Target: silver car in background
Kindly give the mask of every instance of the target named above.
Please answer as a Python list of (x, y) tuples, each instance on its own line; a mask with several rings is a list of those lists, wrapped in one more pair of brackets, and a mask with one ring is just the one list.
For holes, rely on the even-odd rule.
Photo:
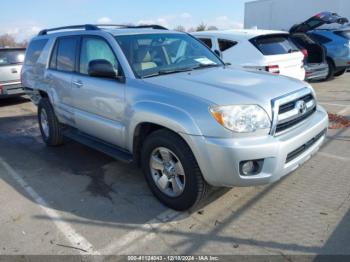
[(213, 52), (201, 42), (188, 34), (167, 30), (159, 26), (111, 26), (84, 25), (44, 30), (30, 42), (22, 72), (23, 83), (32, 100), (38, 107), (38, 121), (43, 140), (49, 146), (63, 145), (64, 137), (68, 137), (123, 161), (140, 164), (151, 191), (164, 204), (176, 210), (185, 210), (199, 203), (206, 195), (209, 185), (219, 187), (248, 186), (271, 183), (290, 173), (316, 153), (324, 140), (328, 125), (328, 116), (324, 109), (317, 104), (315, 93), (310, 85), (298, 80), (262, 72), (249, 72), (229, 67)]
[(21, 48), (0, 48), (0, 98), (4, 98), (7, 97), (20, 95), (25, 94), (21, 84), (20, 75), (21, 69), (24, 61), (25, 53), (25, 49)]

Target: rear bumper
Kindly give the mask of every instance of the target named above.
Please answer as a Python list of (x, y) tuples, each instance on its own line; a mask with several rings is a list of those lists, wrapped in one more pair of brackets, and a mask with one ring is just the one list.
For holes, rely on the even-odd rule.
[(13, 82), (9, 83), (1, 83), (0, 86), (0, 98), (23, 95), (25, 93), (23, 88), (21, 82)]
[[(293, 171), (306, 161), (317, 152), (324, 140), (328, 124), (328, 116), (326, 112), (322, 107), (318, 107), (316, 112), (301, 125), (286, 133), (280, 136), (275, 137), (270, 135), (259, 137), (222, 139), (199, 136), (186, 136), (185, 138), (191, 147), (204, 177), (207, 182), (214, 186), (223, 186), (227, 187), (240, 186), (251, 186), (271, 183), (278, 180)], [(242, 176), (240, 173), (240, 162), (249, 160), (263, 160), (262, 170), (257, 175), (249, 176)], [(304, 150), (299, 150), (305, 146)]]
[(327, 64), (321, 63), (323, 64), (307, 64), (305, 65), (306, 75), (306, 79), (307, 81), (314, 80), (318, 80), (325, 79), (327, 76), (329, 72), (329, 69)]

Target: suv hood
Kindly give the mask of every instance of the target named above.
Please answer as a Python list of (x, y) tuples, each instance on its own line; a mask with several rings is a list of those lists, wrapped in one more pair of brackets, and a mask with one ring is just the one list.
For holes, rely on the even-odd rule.
[(309, 86), (308, 84), (298, 80), (282, 76), (279, 76), (268, 73), (260, 72), (249, 72), (229, 67), (223, 68), (212, 68), (197, 70), (185, 73), (180, 73), (144, 79), (147, 83), (170, 89), (206, 100), (210, 104), (223, 105), (246, 104), (257, 104), (261, 106), (270, 114), (271, 112), (271, 100), (303, 88)]
[(294, 25), (290, 30), (290, 33), (305, 33), (309, 31), (317, 28), (325, 24), (331, 24), (335, 23), (343, 25), (349, 22), (347, 18), (341, 16), (335, 13), (329, 12), (322, 12), (310, 18), (304, 22), (303, 23)]

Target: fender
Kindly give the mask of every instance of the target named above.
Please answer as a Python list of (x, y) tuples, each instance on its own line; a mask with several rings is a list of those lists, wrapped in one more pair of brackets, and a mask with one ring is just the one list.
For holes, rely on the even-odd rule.
[(129, 126), (127, 126), (126, 131), (127, 142), (126, 147), (131, 153), (133, 149), (133, 140), (136, 129), (140, 124), (145, 123), (150, 123), (159, 125), (169, 129), (177, 133), (182, 134), (201, 136), (202, 133), (195, 121), (188, 112), (180, 108), (166, 104), (158, 102), (152, 101), (143, 101), (136, 104), (132, 105), (130, 112), (126, 114), (127, 119), (129, 119)]

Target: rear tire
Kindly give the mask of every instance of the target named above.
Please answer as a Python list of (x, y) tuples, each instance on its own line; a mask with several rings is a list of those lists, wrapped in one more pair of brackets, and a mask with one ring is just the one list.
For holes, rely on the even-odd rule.
[[(143, 145), (141, 153), (141, 163), (145, 178), (152, 192), (162, 203), (171, 208), (180, 211), (186, 210), (199, 204), (205, 197), (209, 187), (203, 178), (200, 169), (192, 152), (186, 142), (176, 134), (165, 129), (161, 129), (151, 134), (146, 140)], [(174, 180), (179, 182), (180, 186), (173, 186)], [(183, 190), (178, 190), (179, 187)], [(173, 163), (173, 170), (171, 167)]]
[(337, 77), (342, 76), (340, 75), (346, 74), (344, 73), (348, 70), (345, 68), (341, 70), (336, 72), (335, 74), (334, 72), (334, 76)]
[(326, 80), (332, 80), (334, 78), (335, 70), (335, 66), (333, 62), (330, 58), (327, 58), (328, 70), (329, 68), (328, 72), (328, 76), (327, 74)]
[(63, 137), (61, 129), (61, 126), (54, 112), (54, 110), (48, 98), (42, 98), (39, 103), (38, 108), (38, 120), (41, 133), (43, 139), (47, 146), (58, 146), (63, 144)]

